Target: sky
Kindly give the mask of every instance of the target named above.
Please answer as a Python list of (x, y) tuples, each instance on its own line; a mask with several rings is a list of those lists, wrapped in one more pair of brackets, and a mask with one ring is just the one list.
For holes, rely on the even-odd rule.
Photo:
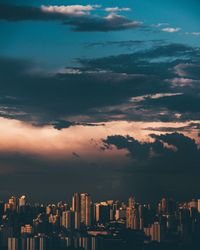
[(126, 1), (50, 0), (0, 0), (0, 132), (0, 199), (4, 199), (11, 195), (20, 195), (25, 194), (34, 201), (68, 200), (73, 192), (88, 192), (96, 199), (126, 199), (133, 194), (139, 201), (157, 200), (164, 196), (181, 200), (200, 196), (200, 190), (200, 64), (200, 18), (199, 14), (200, 2), (196, 0), (142, 0)]

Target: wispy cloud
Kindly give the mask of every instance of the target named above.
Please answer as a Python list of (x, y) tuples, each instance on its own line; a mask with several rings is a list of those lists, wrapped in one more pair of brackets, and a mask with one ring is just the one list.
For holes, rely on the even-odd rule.
[(200, 32), (187, 32), (184, 34), (189, 35), (196, 36), (200, 36)]
[(53, 5), (47, 6), (43, 5), (42, 4), (41, 9), (43, 12), (52, 13), (60, 13), (65, 15), (66, 14), (82, 15), (89, 14), (89, 12), (96, 9), (96, 8), (100, 8), (102, 6), (96, 5), (72, 5), (64, 6), (66, 5), (59, 6), (55, 5), (54, 7)]
[(164, 26), (169, 26), (169, 23), (156, 23), (158, 24), (153, 24), (152, 27), (157, 27), (158, 28)]
[(114, 12), (127, 11), (131, 11), (131, 8), (127, 8), (123, 7), (122, 8), (118, 7), (109, 7), (104, 9), (106, 10), (104, 11), (110, 12)]
[(170, 81), (172, 85), (172, 87), (197, 87), (198, 84), (200, 87), (200, 80), (195, 80), (187, 78), (175, 78)]
[(137, 102), (135, 103), (143, 101), (146, 99), (157, 99), (165, 97), (170, 97), (184, 94), (182, 93), (158, 93), (151, 95), (147, 95), (139, 96), (131, 98), (131, 100), (129, 101), (133, 102)]
[(177, 27), (178, 28), (169, 27), (164, 28), (162, 30), (163, 32), (174, 33), (178, 32), (182, 29)]

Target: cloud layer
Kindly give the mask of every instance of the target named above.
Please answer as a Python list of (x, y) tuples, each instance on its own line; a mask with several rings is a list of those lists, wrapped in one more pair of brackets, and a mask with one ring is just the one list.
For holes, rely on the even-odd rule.
[[(1, 58), (0, 61), (1, 88), (2, 92), (0, 99), (1, 108), (0, 111), (1, 116), (18, 119), (36, 124), (53, 124), (57, 121), (75, 122), (82, 123), (88, 123), (103, 122), (115, 120), (146, 121), (176, 121), (199, 120), (200, 116), (199, 102), (200, 98), (199, 93), (199, 63), (200, 59), (199, 52), (196, 48), (186, 46), (179, 44), (171, 44), (167, 45), (157, 45), (147, 50), (141, 50), (134, 53), (96, 59), (79, 59), (80, 66), (72, 68), (67, 68), (60, 73), (49, 74), (44, 72), (34, 72), (35, 65), (30, 62), (26, 61), (8, 58)], [(172, 60), (165, 60), (166, 56)]]
[[(183, 197), (189, 194), (195, 194), (200, 190), (200, 186), (195, 176), (199, 176), (200, 170), (199, 166), (200, 162), (200, 151), (195, 141), (190, 138), (178, 133), (174, 133), (170, 134), (158, 135), (152, 134), (151, 137), (155, 140), (152, 142), (141, 142), (129, 136), (124, 137), (119, 135), (110, 136), (104, 141), (106, 150), (110, 150), (114, 145), (118, 150), (122, 150), (126, 149), (128, 153), (127, 156), (133, 159), (132, 165), (127, 172), (132, 176), (134, 183), (136, 176), (143, 184), (146, 176), (148, 180), (148, 184), (144, 186), (149, 190), (147, 192), (158, 196), (167, 193), (167, 195)], [(135, 184), (131, 186), (139, 186), (139, 183)], [(129, 182), (131, 182), (131, 178), (127, 178)], [(184, 188), (187, 182), (187, 189)], [(193, 180), (191, 177), (192, 174)]]
[(98, 31), (102, 32), (119, 30), (123, 30), (135, 28), (142, 26), (140, 22), (131, 20), (124, 16), (119, 15), (113, 12), (105, 16), (91, 14), (91, 12), (100, 7), (99, 5), (84, 5), (54, 6), (46, 6), (36, 7), (15, 5), (3, 4), (0, 3), (0, 20), (13, 21), (26, 21), (30, 20), (49, 21), (60, 21), (62, 24), (71, 26), (74, 31)]

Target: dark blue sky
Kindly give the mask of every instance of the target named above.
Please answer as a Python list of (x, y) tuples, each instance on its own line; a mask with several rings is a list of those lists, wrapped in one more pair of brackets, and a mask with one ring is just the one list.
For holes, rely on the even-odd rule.
[[(51, 21), (43, 21), (39, 20), (35, 21), (30, 21), (13, 22), (1, 21), (0, 25), (3, 32), (0, 43), (0, 54), (6, 56), (20, 58), (25, 58), (33, 60), (42, 68), (51, 68), (63, 67), (73, 63), (73, 59), (81, 57), (92, 57), (130, 52), (130, 48), (125, 48), (121, 49), (112, 47), (99, 49), (97, 48), (88, 48), (83, 44), (87, 43), (108, 41), (135, 40), (143, 40), (164, 39), (170, 42), (175, 42), (193, 45), (199, 45), (200, 36), (187, 34), (199, 31), (199, 9), (200, 5), (199, 1), (178, 0), (176, 1), (171, 0), (165, 1), (157, 0), (147, 1), (149, 0), (122, 1), (90, 1), (36, 1), (4, 1), (11, 4), (36, 6), (47, 5), (73, 5), (77, 4), (84, 5), (102, 5), (90, 13), (104, 16), (108, 14), (103, 9), (109, 7), (115, 7), (130, 8), (130, 11), (117, 12), (121, 15), (124, 15), (134, 20), (142, 22), (146, 29), (131, 29), (119, 31), (99, 32), (72, 32), (70, 26), (62, 25), (59, 20)], [(153, 27), (162, 23), (167, 23), (166, 27), (178, 28), (182, 29), (175, 33), (169, 33), (160, 31), (165, 26)]]

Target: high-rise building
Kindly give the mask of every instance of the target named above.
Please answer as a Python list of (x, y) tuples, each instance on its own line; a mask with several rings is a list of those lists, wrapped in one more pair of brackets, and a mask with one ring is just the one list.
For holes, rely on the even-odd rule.
[(198, 199), (197, 206), (199, 214), (200, 212), (200, 199)]
[(14, 237), (14, 228), (11, 226), (1, 226), (0, 229), (0, 249), (4, 249), (5, 247), (7, 250), (8, 244), (8, 238), (10, 238)]
[(9, 209), (13, 211), (16, 210), (17, 206), (17, 198), (13, 196), (9, 199), (8, 203), (9, 205)]
[(161, 240), (161, 227), (159, 223), (157, 222), (156, 222), (152, 225), (151, 230), (151, 237), (153, 241), (157, 241), (160, 242)]
[(74, 229), (75, 225), (74, 226), (75, 222), (75, 215), (74, 211), (70, 211), (70, 210), (68, 211), (64, 211), (62, 214), (62, 226), (66, 228), (67, 229)]
[(194, 208), (198, 209), (198, 201), (197, 201), (193, 199), (190, 203), (189, 201), (189, 207), (190, 209)]
[(80, 229), (80, 212), (75, 211), (74, 214), (75, 218), (74, 227), (76, 229)]
[(167, 199), (165, 198), (164, 197), (161, 201), (161, 211), (164, 215), (167, 211)]
[(21, 227), (21, 233), (24, 234), (32, 234), (33, 232), (33, 227), (31, 225), (27, 224)]
[(96, 204), (95, 205), (95, 218), (96, 222), (101, 223), (105, 223), (110, 221), (110, 206), (105, 202), (101, 202)]
[(121, 207), (122, 208), (117, 209), (115, 213), (115, 220), (125, 219), (126, 217), (126, 209), (125, 209)]
[(79, 247), (84, 249), (85, 250), (90, 250), (91, 248), (90, 244), (91, 246), (90, 238), (86, 237), (79, 237)]
[(138, 208), (128, 207), (126, 209), (126, 227), (130, 229), (136, 230), (140, 229), (140, 220), (139, 215)]
[(85, 224), (87, 226), (91, 226), (92, 222), (92, 200), (90, 195), (86, 193), (82, 193), (81, 196), (81, 223)]
[(79, 193), (74, 193), (73, 197), (72, 198), (72, 210), (75, 212), (80, 212), (81, 208), (81, 197)]
[(128, 201), (128, 207), (130, 208), (134, 208), (135, 206), (135, 198), (131, 196)]
[(14, 238), (8, 238), (8, 250), (20, 250), (19, 241), (19, 240), (20, 239), (16, 238), (12, 237)]
[(19, 207), (27, 205), (26, 204), (26, 199), (25, 195), (24, 195), (20, 197), (19, 200)]
[(39, 250), (47, 250), (47, 238), (45, 237), (41, 237), (43, 236), (39, 237)]
[(162, 235), (161, 226), (159, 222), (154, 222), (150, 227), (144, 228), (144, 231), (147, 236), (150, 236), (152, 241), (154, 241), (161, 242), (162, 238)]

